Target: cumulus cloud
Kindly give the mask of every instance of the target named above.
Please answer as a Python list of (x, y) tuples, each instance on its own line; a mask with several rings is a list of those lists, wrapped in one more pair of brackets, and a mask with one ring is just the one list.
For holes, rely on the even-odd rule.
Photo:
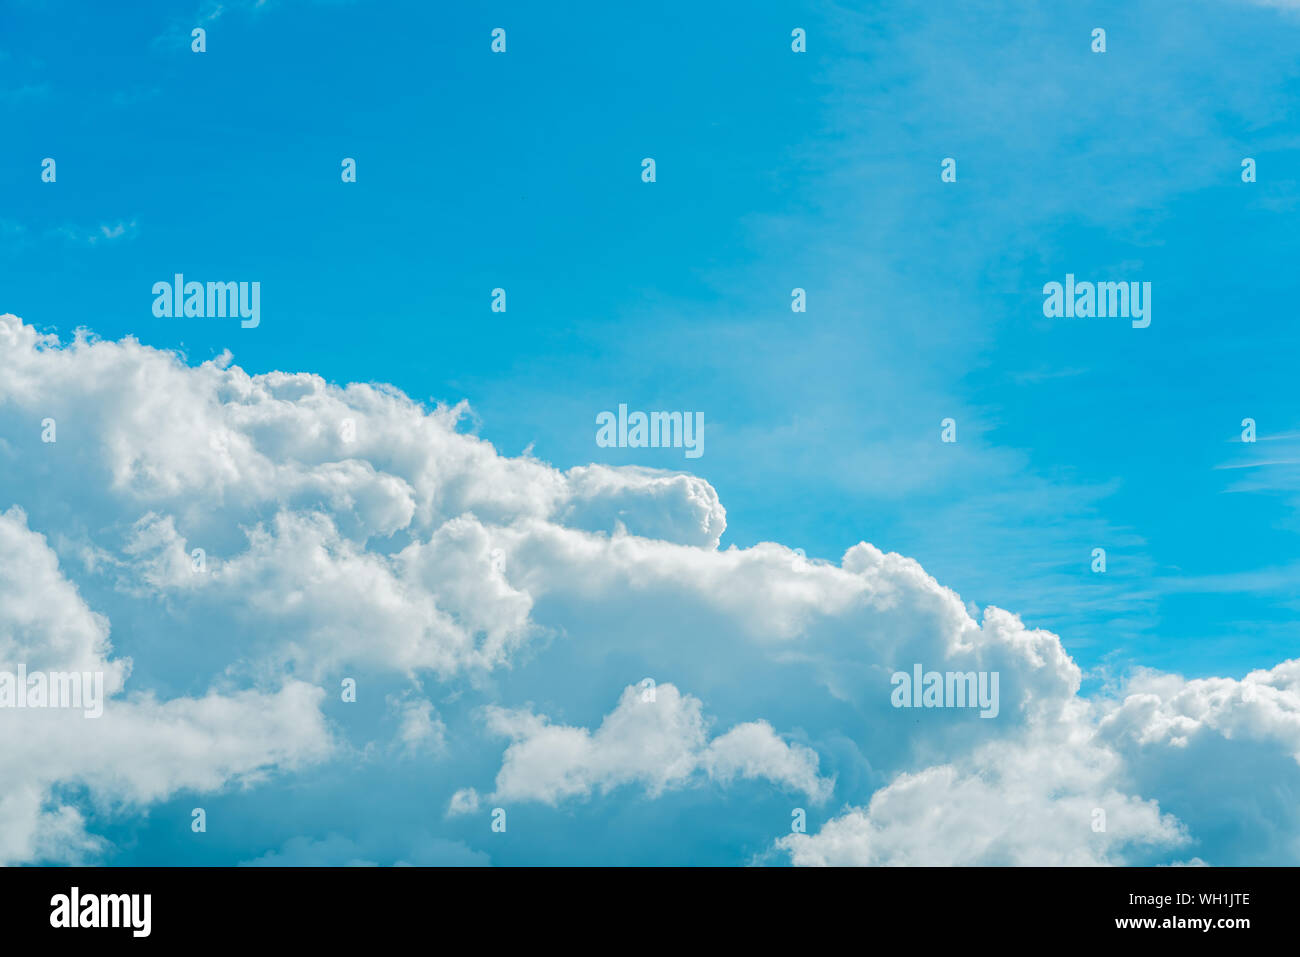
[[(567, 475), (529, 458), (502, 458), (488, 443), (457, 430), (466, 407), (425, 409), (389, 387), (356, 384), (340, 390), (309, 374), (247, 375), (224, 356), (191, 368), (176, 356), (134, 342), (102, 342), (82, 334), (66, 346), (11, 317), (0, 317), (0, 460), (17, 480), (5, 488), (41, 524), (81, 538), (83, 560), (117, 564), (127, 584), (155, 589), (200, 615), (227, 608), (298, 637), (278, 651), (315, 673), (360, 659), (400, 672), (494, 667), (538, 631), (528, 623), (529, 599), (504, 581), (504, 553), (491, 539), (492, 527), (523, 527), (562, 515), (591, 530), (602, 516), (628, 533), (678, 534), (688, 544), (715, 544), (726, 522), (713, 489), (697, 478), (634, 470), (613, 478), (585, 468)], [(211, 573), (193, 575), (191, 554), (202, 547)], [(41, 442), (42, 422), (53, 422), (56, 442)], [(87, 516), (107, 517), (106, 528), (86, 528)]]
[(123, 695), (131, 661), (111, 658), (108, 621), (92, 612), (59, 570), (57, 559), (42, 537), (29, 529), (23, 511), (13, 508), (0, 515), (0, 671), (99, 673), (107, 700), (99, 717), (88, 717), (84, 708), (0, 709), (0, 768), (0, 865), (42, 860), (74, 860), (103, 848), (102, 842), (86, 833), (81, 809), (60, 800), (60, 790), (74, 785), (88, 788), (100, 803), (143, 806), (166, 798), (181, 789), (212, 791), (237, 781), (252, 782), (274, 767), (290, 769), (326, 756), (332, 743), (319, 710), (321, 690), (292, 680), (277, 690), (210, 691), (202, 697), (161, 700), (150, 694)]
[(571, 491), (570, 499), (558, 516), (563, 523), (572, 527), (600, 531), (617, 528), (634, 530), (640, 536), (716, 549), (726, 525), (725, 512), (713, 487), (697, 476), (636, 467), (613, 468), (600, 465), (574, 467), (567, 474)]
[[(22, 771), (0, 782), (0, 861), (92, 855), (102, 848), (62, 784), (83, 785), (93, 803), (145, 805), (186, 788), (215, 789), (329, 755), (321, 686), (345, 668), (473, 699), (489, 733), (509, 739), (487, 799), (457, 777), (436, 800), (455, 819), (491, 801), (665, 800), (696, 785), (753, 780), (826, 808), (830, 818), (811, 834), (750, 834), (793, 863), (1289, 863), (1300, 857), (1300, 662), (1233, 678), (1198, 679), (1141, 671), (1105, 694), (1081, 697), (1082, 674), (1056, 636), (995, 607), (977, 614), (911, 559), (859, 542), (837, 563), (805, 559), (777, 543), (721, 548), (726, 513), (707, 480), (682, 473), (591, 465), (561, 471), (529, 455), (510, 459), (465, 429), (467, 407), (425, 407), (386, 385), (335, 386), (307, 373), (246, 374), (227, 354), (196, 366), (130, 339), (105, 343), (84, 332), (65, 344), (10, 316), (0, 317), (0, 505), (15, 505), (0, 522), (0, 652), (8, 659), (103, 668), (112, 701), (99, 723), (52, 712), (0, 718), (31, 723), (0, 740), (0, 757)], [(1001, 708), (993, 721), (964, 708), (894, 709), (889, 676), (919, 664), (927, 670), (999, 673)], [(500, 748), (478, 728), (452, 728), (422, 691), (389, 699), (399, 722), (395, 751), (439, 761)], [(206, 693), (127, 692), (142, 667), (171, 652), (193, 669)], [(662, 678), (653, 704), (627, 683), (648, 673)], [(126, 608), (132, 629), (113, 624), (113, 650), (105, 606)], [(554, 723), (545, 714), (582, 715), (575, 725)]]
[(903, 773), (875, 794), (866, 808), (854, 808), (826, 823), (817, 834), (790, 834), (776, 843), (796, 865), (955, 865), (1084, 866), (1124, 863), (1130, 850), (1176, 848), (1188, 842), (1185, 830), (1173, 816), (1161, 813), (1156, 802), (1136, 797), (1117, 789), (1118, 758), (1078, 736), (1075, 740), (998, 742), (956, 762)]
[[(818, 776), (818, 757), (811, 749), (782, 740), (767, 722), (744, 723), (710, 740), (702, 702), (668, 683), (654, 687), (629, 686), (596, 730), (551, 724), (546, 717), (525, 710), (489, 709), (486, 720), (494, 732), (513, 740), (505, 752), (491, 802), (536, 801), (550, 804), (607, 792), (624, 785), (638, 784), (652, 797), (706, 778), (726, 783), (738, 778), (764, 779), (819, 802), (828, 797), (834, 782)], [(471, 788), (454, 795), (452, 809), (459, 811), (476, 810), (480, 799)]]
[[(874, 795), (867, 807), (853, 807), (812, 835), (793, 834), (776, 842), (795, 864), (1122, 864), (1143, 860), (1156, 850), (1180, 848), (1218, 831), (1237, 862), (1263, 864), (1294, 860), (1300, 849), (1295, 798), (1300, 792), (1300, 661), (1289, 661), (1240, 679), (1189, 679), (1140, 669), (1113, 695), (1076, 703), (1049, 722), (1037, 722), (1025, 735), (984, 747), (956, 762), (901, 775)], [(1139, 799), (1138, 794), (1155, 794), (1178, 814), (1162, 813), (1156, 801)]]

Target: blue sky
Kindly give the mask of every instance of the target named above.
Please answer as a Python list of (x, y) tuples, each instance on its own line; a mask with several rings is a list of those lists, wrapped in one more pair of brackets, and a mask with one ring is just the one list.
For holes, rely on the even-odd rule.
[[(978, 610), (994, 604), (1058, 635), (1094, 690), (1138, 668), (1233, 679), (1292, 657), (1297, 644), (1299, 422), (1294, 381), (1298, 176), (1296, 8), (1246, 2), (1035, 4), (656, 4), (631, 11), (608, 5), (251, 2), (246, 4), (9, 2), (1, 12), (0, 308), (66, 340), (78, 326), (205, 362), (227, 350), (248, 373), (312, 371), (331, 383), (390, 383), (418, 402), (471, 403), (470, 429), (508, 457), (529, 453), (561, 470), (594, 462), (691, 471), (711, 484), (727, 511), (721, 548), (774, 541), (835, 563), (859, 540), (912, 558)], [(176, 810), (123, 817), (104, 806), (88, 812), (114, 863), (247, 860), (284, 845), (297, 819), (312, 842), (345, 841), (330, 853), (391, 862), (425, 838), (430, 857), (487, 854), (474, 829), (424, 803), (444, 771), (384, 761), (367, 787), (346, 760), (208, 799), (234, 826), (196, 850)], [(766, 851), (752, 830), (717, 826), (719, 802), (740, 823), (790, 803), (748, 782), (724, 794), (687, 792), (670, 801), (594, 801), (562, 827), (547, 806), (520, 809), (520, 844), (494, 862), (584, 861), (583, 827), (603, 834), (599, 860), (735, 862)], [(150, 286), (177, 273), (201, 280), (260, 280), (262, 324), (154, 318)], [(618, 407), (703, 411), (706, 454), (686, 461), (678, 449), (598, 449), (594, 416)], [(1152, 324), (1044, 318), (1042, 285), (1065, 277), (1152, 283)], [(148, 660), (150, 616), (107, 582), (77, 585), (114, 623), (114, 645), (135, 655), (136, 676), (177, 694), (202, 691), (179, 655)], [(761, 715), (781, 730), (783, 709), (838, 775), (837, 799), (859, 802), (890, 775), (835, 753), (833, 735), (771, 693), (755, 694), (768, 710), (704, 699), (725, 726)], [(569, 663), (609, 677), (554, 703), (576, 724), (595, 726), (645, 661)], [(491, 780), (502, 753), (456, 739), (475, 719), (467, 700), (441, 704), (459, 778)], [(484, 679), (500, 701), (543, 703), (548, 678), (521, 668)], [(373, 694), (351, 736), (357, 747), (389, 719)], [(207, 53), (190, 52), (190, 28), (207, 28)], [(508, 30), (506, 54), (489, 52), (491, 28)], [(341, 158), (357, 159), (358, 182), (340, 182)], [(940, 182), (942, 158), (957, 158), (958, 182)], [(807, 289), (807, 313), (790, 311), (791, 288)], [(1240, 442), (1242, 418), (1256, 419), (1259, 442)], [(57, 159), (57, 183), (40, 182), (42, 158)], [(957, 443), (939, 442), (944, 417), (958, 421)], [(508, 312), (490, 311), (492, 288), (507, 289)], [(807, 53), (790, 51), (792, 28), (807, 29)], [(656, 158), (657, 182), (641, 182), (641, 158)], [(1107, 549), (1106, 574), (1089, 570), (1094, 547)], [(1257, 160), (1258, 182), (1241, 182), (1242, 158)], [(1089, 50), (1096, 26), (1107, 29), (1106, 53)], [(830, 708), (817, 721), (853, 737)], [(646, 841), (659, 828), (681, 840)]]

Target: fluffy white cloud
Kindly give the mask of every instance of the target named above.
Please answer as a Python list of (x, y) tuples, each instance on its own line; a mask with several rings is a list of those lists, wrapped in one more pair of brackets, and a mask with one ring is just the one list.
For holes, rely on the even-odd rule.
[[(587, 529), (605, 521), (635, 534), (675, 535), (689, 544), (715, 545), (726, 521), (713, 489), (699, 478), (641, 470), (575, 469), (568, 476), (532, 459), (500, 457), (487, 442), (457, 430), (465, 407), (426, 409), (390, 388), (356, 384), (340, 390), (309, 374), (248, 376), (225, 356), (192, 368), (173, 355), (126, 340), (108, 343), (81, 336), (65, 347), (12, 316), (1, 316), (0, 329), (0, 465), (27, 481), (12, 487), (35, 521), (77, 543), (82, 562), (120, 568), (124, 586), (162, 590), (200, 616), (225, 608), (294, 637), (278, 651), (313, 674), (359, 660), (402, 672), (494, 667), (537, 631), (528, 623), (529, 599), (502, 578), (503, 556), (485, 529), (563, 518)], [(208, 574), (192, 573), (192, 551), (204, 549)], [(57, 442), (40, 441), (45, 421), (53, 419)]]
[[(1139, 673), (1107, 695), (1080, 698), (1081, 673), (1055, 636), (994, 607), (977, 616), (913, 560), (860, 543), (835, 563), (805, 560), (778, 544), (719, 549), (726, 516), (711, 485), (694, 475), (593, 465), (561, 471), (531, 457), (507, 458), (462, 428), (465, 407), (427, 409), (384, 385), (332, 386), (313, 374), (248, 375), (225, 357), (196, 366), (131, 340), (104, 343), (83, 335), (65, 346), (11, 316), (0, 317), (0, 500), (22, 506), (0, 523), (0, 655), (33, 663), (101, 666), (114, 698), (99, 722), (52, 712), (0, 719), (36, 723), (0, 740), (0, 757), (22, 771), (0, 782), (0, 861), (93, 853), (82, 808), (56, 797), (62, 784), (85, 785), (93, 801), (147, 804), (185, 787), (209, 789), (323, 756), (330, 746), (317, 686), (346, 668), (413, 682), (437, 681), (487, 702), (490, 729), (509, 738), (491, 798), (556, 803), (615, 791), (658, 796), (698, 781), (755, 778), (820, 800), (834, 777), (837, 814), (816, 833), (781, 838), (776, 851), (798, 863), (1099, 863), (1184, 861), (1286, 863), (1300, 858), (1300, 663), (1288, 662), (1240, 681)], [(162, 621), (173, 647), (214, 689), (200, 698), (125, 694), (132, 662), (110, 654), (108, 621), (89, 607), (123, 601), (138, 626)], [(999, 673), (1000, 714), (989, 721), (966, 709), (893, 709), (889, 675), (917, 664), (928, 670)], [(399, 697), (399, 746), (440, 755), (458, 745), (428, 700)], [(501, 675), (534, 679), (567, 714), (584, 712), (595, 729), (554, 724), (521, 704)], [(655, 706), (643, 706), (634, 687), (597, 723), (613, 692), (646, 672), (662, 677)], [(117, 643), (156, 655), (160, 644), (115, 627)], [(467, 787), (451, 798), (451, 813), (472, 811), (484, 799)], [(703, 706), (729, 731), (711, 738)], [(55, 420), (57, 442), (41, 442), (45, 420)], [(1106, 830), (1093, 830), (1094, 808), (1106, 811)]]
[(1177, 848), (1188, 841), (1184, 829), (1171, 815), (1161, 814), (1156, 803), (1127, 794), (1117, 788), (1118, 757), (1076, 734), (1073, 739), (998, 742), (979, 749), (969, 758), (900, 775), (875, 794), (866, 808), (854, 808), (828, 822), (816, 834), (790, 834), (776, 843), (796, 865), (1092, 865), (1124, 863), (1130, 849)]
[[(554, 805), (566, 799), (589, 797), (593, 792), (608, 792), (623, 785), (638, 784), (652, 797), (704, 778), (727, 782), (737, 778), (764, 779), (819, 802), (829, 796), (834, 781), (818, 777), (818, 755), (807, 747), (784, 742), (765, 721), (744, 723), (710, 740), (701, 702), (668, 683), (653, 688), (629, 686), (596, 730), (551, 724), (547, 718), (525, 710), (489, 709), (486, 720), (494, 732), (513, 739), (505, 753), (490, 801), (539, 801)], [(451, 811), (469, 811), (478, 808), (478, 795), (468, 789), (454, 794)]]
[[(1113, 695), (1100, 697), (1086, 706), (1080, 701), (1049, 722), (1038, 722), (1025, 735), (983, 747), (956, 762), (901, 775), (874, 795), (866, 808), (852, 808), (811, 835), (789, 835), (776, 843), (797, 864), (1118, 864), (1154, 848), (1177, 848), (1189, 844), (1198, 830), (1232, 828), (1234, 851), (1253, 864), (1290, 861), (1300, 852), (1295, 795), (1300, 792), (1300, 661), (1287, 661), (1272, 669), (1252, 672), (1242, 679), (1189, 679), (1141, 669)], [(1182, 820), (1161, 812), (1155, 801), (1137, 798), (1134, 793), (1157, 794), (1178, 807)]]
[(150, 694), (122, 695), (131, 662), (112, 658), (107, 620), (93, 613), (61, 572), (43, 537), (28, 529), (23, 511), (13, 508), (0, 515), (0, 671), (100, 673), (106, 698), (99, 717), (88, 716), (86, 709), (0, 707), (0, 865), (44, 859), (76, 859), (103, 846), (85, 832), (82, 810), (60, 801), (60, 788), (86, 786), (100, 804), (144, 805), (167, 798), (182, 788), (209, 792), (237, 781), (250, 782), (274, 767), (290, 769), (326, 756), (332, 743), (319, 710), (322, 691), (301, 682), (287, 681), (277, 690), (210, 691), (202, 697), (159, 700)]
[(635, 467), (613, 468), (601, 465), (573, 467), (567, 474), (571, 493), (569, 501), (558, 513), (559, 520), (572, 527), (598, 531), (621, 528), (630, 529), (640, 536), (712, 548), (717, 548), (726, 525), (725, 512), (713, 487), (697, 476)]

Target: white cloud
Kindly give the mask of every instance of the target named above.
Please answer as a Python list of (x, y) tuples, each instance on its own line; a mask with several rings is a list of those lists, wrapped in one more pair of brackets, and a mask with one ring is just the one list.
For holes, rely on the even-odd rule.
[(388, 703), (391, 711), (395, 712), (400, 721), (394, 745), (408, 756), (424, 754), (437, 756), (445, 752), (447, 745), (446, 737), (447, 731), (445, 724), (430, 701), (408, 695), (401, 696), (389, 695)]
[[(956, 762), (900, 775), (864, 808), (852, 808), (811, 835), (789, 835), (776, 843), (797, 864), (1123, 864), (1152, 847), (1182, 848), (1194, 840), (1198, 825), (1220, 829), (1229, 821), (1243, 836), (1235, 850), (1253, 864), (1291, 861), (1300, 853), (1300, 819), (1292, 800), (1300, 783), (1300, 661), (1295, 660), (1236, 679), (1189, 679), (1141, 669), (1114, 696), (1072, 706), (1054, 720), (1031, 727), (1023, 737), (985, 746)], [(1161, 794), (1179, 806), (1185, 821), (1161, 812), (1155, 801), (1139, 799), (1133, 792)], [(1094, 829), (1098, 809), (1104, 812), (1104, 830)]]
[[(65, 347), (11, 317), (0, 317), (0, 406), (0, 462), (17, 475), (38, 468), (43, 487), (23, 490), (30, 514), (72, 537), (87, 522), (108, 529), (102, 540), (81, 542), (82, 556), (116, 556), (126, 587), (146, 587), (169, 594), (201, 615), (225, 608), (296, 636), (280, 651), (318, 673), (359, 658), (401, 672), (430, 669), (444, 673), (499, 665), (537, 630), (528, 623), (529, 597), (508, 585), (489, 531), (493, 526), (525, 527), (561, 513), (590, 528), (599, 515), (618, 519), (628, 531), (676, 532), (693, 544), (716, 542), (725, 521), (713, 490), (698, 478), (632, 470), (617, 479), (583, 468), (568, 476), (534, 460), (501, 458), (486, 441), (456, 431), (465, 408), (426, 410), (394, 390), (377, 386), (330, 387), (316, 375), (275, 373), (250, 378), (223, 356), (192, 369), (171, 355), (127, 340), (115, 344), (81, 337)], [(191, 574), (190, 552), (197, 547), (208, 553), (209, 574)], [(50, 418), (57, 424), (57, 443), (40, 442), (41, 423)], [(645, 490), (646, 507), (637, 507), (636, 488)], [(80, 510), (70, 518), (65, 503), (76, 500)]]
[(1073, 740), (997, 743), (959, 761), (901, 775), (875, 794), (866, 808), (853, 808), (828, 822), (816, 834), (792, 834), (776, 842), (796, 865), (954, 865), (1081, 866), (1125, 863), (1125, 854), (1134, 847), (1180, 847), (1188, 839), (1180, 824), (1156, 805), (1116, 789), (1117, 757), (1080, 738)]
[(481, 805), (481, 798), (476, 789), (472, 788), (460, 788), (452, 794), (447, 811), (448, 817), (473, 813), (477, 811)]
[[(61, 784), (83, 784), (97, 803), (143, 805), (187, 788), (212, 789), (324, 756), (330, 747), (317, 686), (343, 669), (449, 683), (491, 701), (489, 727), (509, 737), (491, 799), (559, 802), (625, 791), (653, 797), (699, 782), (756, 779), (821, 800), (833, 775), (843, 809), (816, 833), (782, 838), (776, 848), (799, 863), (1034, 862), (1290, 862), (1300, 858), (1300, 692), (1295, 661), (1233, 681), (1141, 672), (1106, 698), (1080, 699), (1081, 673), (1055, 635), (990, 606), (979, 620), (915, 561), (860, 542), (835, 563), (802, 560), (781, 544), (719, 549), (726, 515), (711, 485), (694, 475), (592, 465), (563, 472), (529, 456), (509, 459), (461, 428), (465, 407), (426, 409), (385, 385), (331, 386), (317, 376), (276, 372), (250, 377), (225, 355), (195, 367), (131, 340), (59, 342), (10, 317), (0, 317), (0, 495), (23, 506), (0, 519), (0, 656), (102, 668), (114, 697), (100, 722), (55, 713), (0, 716), (25, 725), (0, 739), (0, 760), (22, 770), (0, 782), (0, 861), (94, 854), (102, 845), (85, 830), (85, 809), (55, 798)], [(90, 593), (133, 609), (136, 626), (163, 629), (176, 652), (206, 662), (211, 692), (197, 698), (125, 693), (133, 662), (112, 655), (108, 620), (80, 596)], [(988, 722), (963, 709), (894, 710), (889, 675), (916, 663), (940, 671), (998, 671), (1001, 713)], [(601, 707), (645, 666), (666, 677), (652, 706), (632, 687), (594, 730), (557, 724), (501, 698), (500, 673), (544, 675), (549, 712), (567, 695)], [(400, 697), (398, 742), (427, 756), (455, 743), (428, 700)], [(487, 800), (468, 787), (452, 796), (449, 813), (466, 813)], [(159, 645), (118, 629), (118, 642), (138, 655)], [(730, 730), (711, 737), (703, 704)], [(41, 442), (44, 419), (57, 420), (57, 443)], [(1107, 830), (1092, 830), (1093, 808), (1106, 810)], [(253, 687), (235, 688), (231, 674), (254, 674)], [(205, 549), (206, 570), (193, 572), (193, 549)]]
[(725, 512), (713, 487), (697, 476), (637, 467), (614, 468), (600, 465), (574, 467), (567, 474), (572, 497), (557, 517), (567, 526), (595, 531), (605, 531), (621, 526), (642, 536), (716, 549), (726, 525)]
[[(738, 778), (764, 779), (819, 802), (829, 796), (833, 782), (818, 776), (818, 756), (808, 748), (783, 741), (766, 722), (748, 722), (710, 740), (701, 702), (669, 683), (652, 688), (626, 687), (616, 707), (595, 730), (551, 724), (547, 718), (525, 710), (489, 709), (487, 719), (492, 731), (512, 739), (504, 755), (490, 802), (537, 801), (554, 805), (565, 800), (606, 793), (624, 785), (637, 784), (653, 797), (707, 778), (726, 783)], [(459, 806), (467, 810), (477, 806), (468, 793), (458, 792)]]
[(165, 799), (181, 789), (212, 791), (237, 781), (252, 782), (274, 767), (290, 769), (326, 756), (332, 743), (319, 710), (322, 691), (298, 681), (287, 681), (277, 690), (210, 691), (202, 697), (159, 700), (151, 694), (122, 695), (131, 662), (112, 658), (107, 620), (91, 611), (61, 572), (43, 537), (27, 529), (25, 513), (15, 507), (0, 515), (0, 670), (103, 672), (106, 700), (101, 717), (87, 717), (82, 709), (0, 709), (0, 847), (0, 865), (45, 859), (74, 860), (103, 848), (103, 842), (85, 833), (82, 811), (59, 800), (58, 789), (74, 784), (89, 788), (98, 803), (142, 806)]

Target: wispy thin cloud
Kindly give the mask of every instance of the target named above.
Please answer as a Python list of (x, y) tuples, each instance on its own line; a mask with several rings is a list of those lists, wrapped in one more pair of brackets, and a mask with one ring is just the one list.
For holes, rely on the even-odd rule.
[(70, 225), (52, 228), (47, 235), (63, 239), (70, 243), (80, 245), (94, 245), (134, 238), (138, 231), (137, 220), (127, 222), (119, 221), (112, 224), (100, 224), (96, 227), (85, 227)]

